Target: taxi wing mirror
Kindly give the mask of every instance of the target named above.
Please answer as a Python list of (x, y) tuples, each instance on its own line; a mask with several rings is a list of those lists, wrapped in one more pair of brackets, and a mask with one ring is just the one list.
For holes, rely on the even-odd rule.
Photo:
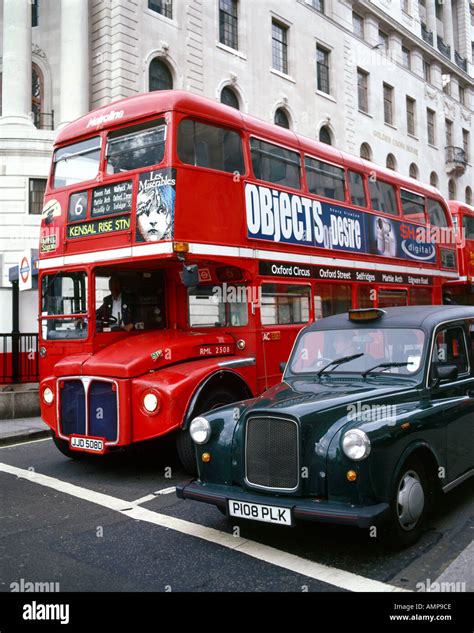
[(183, 266), (183, 283), (186, 288), (194, 287), (199, 284), (199, 274), (198, 265), (194, 264), (189, 265), (185, 264)]
[(434, 369), (435, 384), (432, 386), (437, 387), (443, 381), (456, 381), (458, 377), (458, 367), (453, 364), (443, 364), (441, 365), (436, 365)]

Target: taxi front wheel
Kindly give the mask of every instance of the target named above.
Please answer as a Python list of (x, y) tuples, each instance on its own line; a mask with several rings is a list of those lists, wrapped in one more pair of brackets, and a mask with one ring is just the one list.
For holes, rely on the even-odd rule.
[(411, 458), (405, 462), (396, 480), (393, 488), (390, 506), (390, 515), (389, 524), (383, 528), (382, 535), (384, 544), (393, 549), (401, 549), (413, 545), (418, 539), (425, 528), (430, 492), (429, 482), (423, 462), (416, 458)]

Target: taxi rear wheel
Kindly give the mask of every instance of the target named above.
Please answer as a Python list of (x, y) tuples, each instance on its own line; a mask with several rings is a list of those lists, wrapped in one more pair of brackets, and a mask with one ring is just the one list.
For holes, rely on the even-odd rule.
[(83, 458), (84, 454), (79, 451), (74, 451), (70, 449), (68, 441), (62, 439), (57, 436), (52, 431), (52, 438), (55, 445), (62, 454), (71, 459), (78, 460)]
[[(195, 476), (198, 474), (196, 459), (195, 444), (191, 438), (188, 430), (179, 431), (176, 440), (176, 445), (179, 458), (186, 472)], [(193, 416), (209, 411), (233, 402), (237, 399), (233, 393), (224, 388), (220, 388), (211, 392), (200, 402), (198, 408), (193, 412)]]
[(397, 549), (408, 547), (414, 544), (424, 530), (430, 496), (430, 485), (423, 462), (416, 458), (410, 458), (403, 466), (395, 483), (392, 495), (390, 510), (391, 514), (389, 526), (383, 534), (385, 544), (392, 548)]

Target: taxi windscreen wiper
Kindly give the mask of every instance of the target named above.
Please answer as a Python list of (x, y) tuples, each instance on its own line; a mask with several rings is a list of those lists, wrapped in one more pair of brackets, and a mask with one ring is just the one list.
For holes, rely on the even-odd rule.
[(364, 353), (358, 353), (349, 356), (345, 356), (334, 360), (329, 363), (322, 368), (317, 374), (318, 378), (330, 367), (334, 366), (334, 370), (338, 366), (342, 364), (358, 358), (364, 355)]
[(405, 362), (391, 362), (383, 363), (373, 366), (375, 367), (370, 368), (362, 373), (362, 377), (364, 378), (370, 373), (376, 369), (381, 368), (382, 372), (389, 368), (396, 367), (404, 367), (411, 363), (407, 362), (409, 361)]

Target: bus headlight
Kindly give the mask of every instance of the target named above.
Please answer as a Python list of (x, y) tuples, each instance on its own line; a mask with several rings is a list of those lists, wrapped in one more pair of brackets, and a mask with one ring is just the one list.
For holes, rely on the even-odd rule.
[(359, 429), (351, 429), (344, 434), (342, 441), (342, 446), (344, 454), (349, 458), (355, 461), (359, 461), (365, 459), (370, 454), (371, 446), (370, 440), (365, 432)]
[(211, 433), (211, 427), (209, 422), (203, 417), (196, 417), (191, 422), (189, 430), (191, 437), (195, 443), (200, 445), (205, 444), (209, 440)]
[(54, 394), (51, 388), (49, 387), (45, 387), (42, 393), (43, 400), (47, 405), (51, 405), (53, 403), (54, 399)]
[(151, 413), (156, 413), (158, 409), (159, 404), (159, 400), (157, 395), (153, 392), (147, 392), (143, 397), (142, 403), (144, 408), (146, 412)]

